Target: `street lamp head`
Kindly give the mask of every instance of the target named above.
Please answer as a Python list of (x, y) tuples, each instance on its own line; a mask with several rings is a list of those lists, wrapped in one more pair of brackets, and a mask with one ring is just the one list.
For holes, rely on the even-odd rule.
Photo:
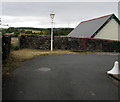
[(50, 14), (51, 19), (54, 19), (55, 14), (53, 13)]

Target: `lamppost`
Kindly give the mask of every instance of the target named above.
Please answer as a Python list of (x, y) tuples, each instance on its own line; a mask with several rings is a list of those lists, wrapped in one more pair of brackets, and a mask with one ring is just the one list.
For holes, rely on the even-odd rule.
[(51, 13), (50, 16), (52, 21), (51, 24), (51, 51), (53, 51), (53, 30), (54, 18), (55, 14), (53, 13)]

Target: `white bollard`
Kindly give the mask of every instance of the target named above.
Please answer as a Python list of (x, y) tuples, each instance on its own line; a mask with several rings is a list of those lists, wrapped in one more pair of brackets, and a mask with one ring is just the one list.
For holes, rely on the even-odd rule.
[(115, 61), (113, 68), (109, 71), (107, 71), (107, 74), (111, 74), (116, 75), (120, 74), (119, 63), (118, 61)]

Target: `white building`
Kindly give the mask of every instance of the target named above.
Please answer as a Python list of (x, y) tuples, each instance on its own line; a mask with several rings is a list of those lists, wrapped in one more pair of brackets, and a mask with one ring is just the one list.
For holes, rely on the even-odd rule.
[(118, 18), (113, 14), (108, 15), (97, 18), (92, 19), (85, 21), (81, 22), (73, 31), (72, 30), (68, 36), (69, 37), (87, 38), (95, 38), (100, 39), (115, 40), (119, 40), (120, 42), (120, 31), (119, 33), (120, 27), (120, 22)]

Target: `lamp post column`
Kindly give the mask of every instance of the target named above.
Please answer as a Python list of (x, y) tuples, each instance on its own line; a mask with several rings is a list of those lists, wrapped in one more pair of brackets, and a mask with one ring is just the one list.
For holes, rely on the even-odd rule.
[(53, 13), (51, 13), (50, 16), (52, 21), (51, 24), (51, 51), (53, 51), (53, 28), (54, 20), (53, 22), (55, 14)]
[(53, 21), (52, 19), (51, 26), (51, 51), (53, 51)]

